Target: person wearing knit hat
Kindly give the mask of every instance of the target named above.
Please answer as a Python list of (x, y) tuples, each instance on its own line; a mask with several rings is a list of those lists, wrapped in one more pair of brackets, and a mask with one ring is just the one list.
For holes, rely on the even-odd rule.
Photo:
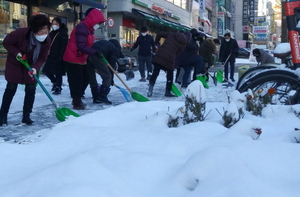
[(254, 54), (252, 55), (256, 57), (256, 61), (258, 62), (258, 66), (265, 64), (271, 63), (275, 63), (275, 61), (273, 57), (267, 53), (262, 49), (255, 48), (252, 52)]
[(155, 54), (156, 50), (156, 47), (154, 43), (154, 39), (151, 35), (147, 34), (148, 30), (148, 28), (146, 27), (142, 27), (140, 33), (141, 31), (141, 34), (137, 39), (130, 51), (132, 52), (132, 51), (138, 47), (139, 47), (138, 56), (139, 71), (140, 73), (141, 79), (138, 81), (145, 82), (146, 82), (145, 67), (146, 65), (147, 69), (147, 79), (149, 80), (152, 74), (153, 69), (152, 64), (152, 55)]

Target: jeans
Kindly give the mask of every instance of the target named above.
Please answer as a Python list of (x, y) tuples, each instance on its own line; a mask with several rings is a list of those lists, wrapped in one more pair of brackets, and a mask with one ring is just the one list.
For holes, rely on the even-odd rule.
[(228, 76), (228, 68), (230, 64), (230, 79), (234, 79), (235, 62), (233, 61), (229, 61), (231, 62), (227, 62), (224, 66), (224, 75), (225, 79), (229, 80), (227, 79), (229, 79)]
[(138, 58), (139, 66), (139, 70), (141, 77), (141, 78), (145, 78), (145, 63), (147, 67), (147, 77), (149, 76), (149, 72), (151, 76), (151, 74), (153, 69), (152, 66), (152, 55), (148, 56), (140, 56), (139, 54)]
[(196, 80), (196, 76), (199, 74), (200, 74), (203, 62), (203, 58), (201, 56), (197, 56), (197, 58), (193, 59), (193, 61), (188, 65), (183, 66), (183, 67), (185, 71), (184, 76), (183, 74), (182, 87), (187, 87), (187, 82), (191, 72), (191, 71), (194, 66), (193, 80)]

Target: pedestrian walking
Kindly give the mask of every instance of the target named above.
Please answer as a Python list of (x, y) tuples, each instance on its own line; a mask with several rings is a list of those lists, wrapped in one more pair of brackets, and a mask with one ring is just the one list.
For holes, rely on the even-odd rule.
[(95, 8), (91, 8), (86, 11), (85, 15), (85, 19), (81, 22), (72, 30), (69, 41), (64, 54), (63, 59), (66, 63), (66, 68), (68, 79), (69, 87), (72, 99), (72, 104), (74, 109), (80, 110), (84, 110), (86, 106), (82, 101), (81, 98), (83, 95), (85, 90), (89, 83), (87, 62), (88, 56), (92, 56), (95, 55), (102, 58), (102, 53), (92, 48), (91, 48), (95, 40), (94, 31), (99, 28), (101, 24), (105, 22), (104, 14), (99, 10)]
[(175, 33), (159, 32), (156, 37), (155, 40), (155, 44), (159, 45), (161, 38), (165, 39), (164, 43), (160, 46), (159, 46), (157, 51), (154, 57), (153, 62), (154, 67), (153, 74), (150, 79), (149, 82), (148, 97), (152, 97), (153, 88), (155, 84), (157, 78), (159, 74), (161, 69), (165, 71), (166, 71), (167, 75), (165, 94), (166, 97), (172, 97), (176, 96), (171, 93), (174, 72), (175, 66), (175, 60), (178, 55), (183, 51), (187, 44), (191, 35), (187, 36), (184, 35), (186, 34), (180, 33)]
[[(7, 117), (12, 100), (17, 90), (18, 84), (25, 84), (25, 94), (23, 106), (23, 112), (22, 123), (29, 125), (33, 124), (34, 122), (30, 117), (35, 99), (36, 83), (37, 83), (32, 76), (37, 74), (47, 58), (50, 46), (50, 37), (48, 36), (51, 26), (48, 16), (37, 14), (39, 15), (32, 16), (29, 21), (29, 27), (20, 28), (8, 34), (3, 41), (3, 45), (8, 52), (7, 56), (5, 72), (5, 78), (7, 82), (6, 88), (3, 95), (0, 113), (0, 126), (7, 125)], [(23, 57), (21, 56), (26, 55), (29, 64), (31, 65), (32, 71), (28, 71), (28, 69), (18, 61), (16, 57)]]
[[(102, 58), (95, 56), (90, 56), (88, 64), (89, 72), (89, 80), (91, 91), (93, 98), (93, 103), (100, 103), (113, 104), (107, 97), (110, 91), (110, 86), (114, 85), (113, 78), (114, 74), (103, 61)], [(123, 58), (124, 56), (121, 51), (121, 46), (119, 42), (115, 39), (110, 39), (109, 41), (105, 40), (101, 40), (94, 43), (92, 47), (94, 49), (101, 52), (105, 58), (114, 69), (116, 69), (117, 58)], [(96, 77), (95, 70), (100, 75), (102, 79), (102, 83), (99, 87)]]
[[(224, 35), (224, 39), (222, 40), (219, 53), (219, 57), (221, 61), (221, 62), (225, 63), (224, 68), (224, 76), (226, 80), (222, 81), (226, 83), (229, 78), (228, 77), (228, 75), (230, 71), (230, 78), (232, 82), (235, 82), (234, 76), (235, 64), (236, 54), (238, 51), (239, 47), (236, 40), (232, 38), (230, 33), (225, 33)], [(229, 71), (229, 66), (230, 66), (230, 70)]]
[(139, 47), (138, 56), (139, 70), (141, 78), (139, 81), (144, 82), (146, 81), (145, 68), (145, 64), (147, 68), (147, 79), (149, 80), (152, 74), (153, 67), (152, 64), (152, 57), (154, 53), (155, 55), (156, 49), (156, 48), (153, 37), (152, 36), (148, 34), (148, 30), (147, 27), (142, 27), (141, 30), (141, 34), (137, 39), (130, 51), (132, 52), (132, 51), (138, 47)]
[(62, 23), (61, 18), (57, 17), (55, 17), (52, 21), (52, 30), (49, 35), (51, 39), (50, 51), (46, 62), (43, 68), (43, 72), (50, 80), (52, 84), (52, 90), (51, 88), (52, 93), (56, 95), (61, 94), (63, 78), (63, 75), (65, 75), (65, 62), (63, 61), (63, 57), (68, 41), (68, 29), (64, 23)]

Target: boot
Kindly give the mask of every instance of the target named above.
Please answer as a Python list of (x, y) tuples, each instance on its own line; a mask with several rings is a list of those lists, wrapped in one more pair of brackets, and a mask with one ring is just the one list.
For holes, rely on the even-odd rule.
[(73, 98), (72, 105), (73, 105), (73, 109), (78, 110), (85, 110), (86, 108), (86, 106), (82, 101), (80, 97), (76, 98)]
[(101, 97), (99, 95), (99, 91), (100, 91), (98, 87), (95, 87), (91, 88), (91, 91), (93, 99), (93, 103), (98, 104), (98, 103), (102, 103), (99, 97)]
[(153, 92), (153, 88), (154, 86), (153, 85), (149, 85), (149, 87), (147, 95), (148, 97), (152, 97)]
[(53, 93), (54, 95), (58, 95), (61, 94), (61, 90), (63, 89), (57, 86), (55, 86)]
[(0, 110), (0, 126), (5, 125), (7, 125), (7, 114), (3, 114)]
[(31, 125), (35, 122), (33, 121), (32, 121), (30, 117), (30, 113), (23, 113), (22, 123), (24, 123), (28, 125)]
[(100, 101), (105, 103), (107, 104), (111, 104), (113, 103), (109, 100), (108, 100), (107, 96), (110, 91), (110, 88), (106, 86), (101, 85), (100, 88), (99, 97)]
[(171, 91), (166, 90), (165, 92), (165, 96), (168, 97), (177, 97), (175, 95), (171, 93)]
[(52, 83), (52, 87), (51, 91), (55, 91), (56, 84), (54, 83)]

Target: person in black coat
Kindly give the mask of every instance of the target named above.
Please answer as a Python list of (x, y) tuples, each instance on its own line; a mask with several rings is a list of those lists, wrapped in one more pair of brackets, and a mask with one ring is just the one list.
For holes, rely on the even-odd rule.
[(46, 62), (43, 68), (43, 72), (51, 81), (53, 85), (52, 88), (52, 93), (57, 95), (61, 94), (63, 78), (63, 75), (65, 75), (65, 67), (63, 59), (63, 55), (65, 51), (68, 41), (68, 29), (64, 23), (62, 23), (61, 18), (57, 17), (55, 17), (52, 21), (52, 27), (53, 31), (51, 31), (49, 35), (51, 39), (51, 46), (49, 54)]
[(199, 42), (200, 33), (195, 29), (189, 30), (192, 35), (192, 37), (182, 53), (179, 55), (178, 60), (178, 65), (184, 69), (184, 73), (181, 87), (186, 89), (187, 85), (188, 79), (193, 68), (194, 68), (193, 80), (196, 80), (196, 75), (200, 74), (203, 62), (203, 58), (202, 57), (198, 55), (199, 46), (198, 42)]
[[(89, 82), (93, 99), (93, 103), (103, 103), (112, 104), (112, 102), (108, 100), (107, 96), (110, 91), (110, 86), (114, 84), (113, 79), (114, 74), (102, 60), (102, 59), (96, 56), (89, 56), (88, 66), (89, 74)], [(93, 44), (92, 48), (102, 53), (105, 58), (114, 69), (116, 69), (117, 59), (119, 58), (123, 58), (124, 56), (121, 51), (121, 46), (119, 42), (115, 39), (110, 39), (109, 41), (103, 40), (98, 41)], [(98, 87), (98, 83), (96, 77), (95, 70), (100, 75), (102, 79), (102, 83), (100, 87)]]
[[(219, 58), (221, 61), (221, 62), (225, 63), (224, 68), (224, 76), (228, 81), (228, 69), (230, 63), (230, 79), (234, 82), (235, 82), (234, 75), (235, 64), (236, 54), (238, 51), (239, 47), (236, 40), (231, 38), (231, 37), (230, 33), (225, 33), (224, 35), (224, 39), (221, 43), (220, 51), (219, 54)], [(223, 81), (226, 82), (226, 80)]]
[(131, 49), (131, 52), (138, 47), (139, 47), (138, 57), (139, 69), (139, 70), (141, 77), (140, 81), (143, 82), (147, 81), (146, 80), (145, 75), (145, 63), (147, 67), (147, 79), (149, 80), (152, 74), (153, 69), (152, 64), (152, 55), (155, 54), (156, 50), (156, 48), (153, 37), (151, 35), (147, 34), (148, 30), (146, 27), (142, 27), (141, 30), (141, 34), (137, 39), (135, 43)]

